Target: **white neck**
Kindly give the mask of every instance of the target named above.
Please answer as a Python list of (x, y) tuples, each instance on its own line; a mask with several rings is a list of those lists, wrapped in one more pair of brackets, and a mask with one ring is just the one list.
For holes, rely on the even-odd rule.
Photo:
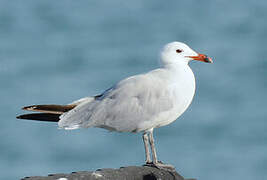
[[(166, 69), (170, 74), (170, 78), (172, 82), (178, 86), (183, 86), (193, 90), (194, 92), (195, 90), (195, 78), (194, 74), (192, 70), (188, 64), (188, 63), (183, 62), (185, 63), (168, 64), (164, 66), (163, 65), (163, 69)], [(182, 88), (184, 87), (180, 87)]]

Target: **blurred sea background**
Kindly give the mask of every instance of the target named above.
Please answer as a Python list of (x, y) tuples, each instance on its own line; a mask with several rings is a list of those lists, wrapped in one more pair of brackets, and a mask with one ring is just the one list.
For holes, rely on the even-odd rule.
[(127, 1), (123, 0), (83, 1), (62, 0), (58, 1), (50, 0), (0, 0), (0, 123), (0, 179), (11, 180), (34, 175), (45, 175), (53, 173), (69, 173), (74, 171), (93, 170), (100, 168), (117, 168), (124, 166), (144, 164), (144, 151), (141, 134), (111, 133), (105, 130), (96, 128), (70, 131), (58, 130), (56, 123), (47, 123), (17, 120), (16, 116), (22, 113), (20, 109), (24, 105), (53, 103), (65, 104), (85, 96), (97, 95), (118, 81), (128, 76), (148, 71), (157, 67), (158, 53), (164, 44), (173, 41), (181, 41), (189, 44), (192, 48), (213, 58), (214, 64), (192, 62), (191, 66), (196, 76), (197, 90), (192, 105), (177, 121), (169, 125), (155, 130), (156, 146), (160, 160), (174, 165), (179, 173), (186, 177), (192, 177), (201, 180), (267, 179), (267, 120), (266, 116), (267, 64), (267, 11), (267, 1), (217, 0), (200, 1), (192, 0), (172, 0), (168, 1), (142, 0)]

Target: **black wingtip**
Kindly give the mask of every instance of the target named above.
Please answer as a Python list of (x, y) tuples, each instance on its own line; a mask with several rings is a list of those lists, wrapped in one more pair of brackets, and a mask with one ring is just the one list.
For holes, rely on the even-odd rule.
[(28, 106), (22, 107), (22, 110), (33, 110), (37, 108), (37, 105), (30, 105), (32, 106)]
[(42, 105), (36, 105), (26, 106), (21, 109), (23, 110), (30, 111), (34, 111), (47, 113), (58, 114), (62, 114), (69, 111), (77, 106), (76, 104), (64, 105), (48, 104), (44, 104)]
[[(24, 114), (22, 115), (16, 116), (17, 119), (29, 119), (30, 118), (29, 115), (31, 114)], [(32, 120), (32, 119), (31, 118), (31, 120)]]
[(15, 117), (18, 119), (22, 119), (21, 116), (21, 115)]
[(16, 117), (17, 119), (30, 120), (44, 121), (53, 122), (58, 122), (59, 120), (60, 115), (58, 114), (41, 113), (34, 113), (32, 114), (26, 114), (20, 115)]

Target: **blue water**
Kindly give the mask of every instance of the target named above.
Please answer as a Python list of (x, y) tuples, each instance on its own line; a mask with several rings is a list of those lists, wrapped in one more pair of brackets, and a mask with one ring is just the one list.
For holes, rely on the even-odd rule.
[(186, 0), (172, 0), (168, 1), (142, 0), (127, 1), (123, 0), (60, 1), (48, 0), (29, 0), (25, 1), (15, 0), (1, 0), (0, 5), (0, 123), (0, 165), (1, 179), (9, 180), (34, 175), (46, 175), (52, 173), (68, 173), (81, 170), (94, 170), (100, 168), (117, 168), (130, 165), (140, 165), (144, 163), (144, 152), (141, 134), (110, 133), (101, 129), (93, 129), (69, 131), (58, 130), (56, 124), (17, 120), (15, 115), (22, 114), (20, 108), (25, 105), (48, 103), (64, 104), (85, 96), (98, 94), (116, 82), (125, 77), (150, 70), (157, 67), (158, 51), (166, 43), (177, 40), (185, 42), (199, 52), (207, 54), (214, 59), (215, 64), (190, 63), (197, 80), (197, 90), (193, 103), (183, 116), (170, 125), (155, 130), (156, 144), (160, 160), (175, 165), (178, 172), (187, 177), (193, 177), (199, 180), (263, 179), (267, 178), (267, 115), (266, 111), (267, 69), (267, 22), (267, 1), (217, 0), (200, 1)]

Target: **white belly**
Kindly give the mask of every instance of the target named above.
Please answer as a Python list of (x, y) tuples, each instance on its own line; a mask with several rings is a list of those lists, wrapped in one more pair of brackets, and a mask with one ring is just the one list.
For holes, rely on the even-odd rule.
[(175, 93), (176, 101), (176, 102), (172, 110), (168, 112), (163, 112), (161, 116), (157, 117), (159, 118), (159, 124), (156, 126), (159, 127), (164, 126), (171, 123), (184, 113), (191, 103), (195, 93), (195, 85), (186, 84), (186, 85), (179, 87), (179, 91), (173, 92)]
[(156, 128), (167, 125), (171, 123), (184, 113), (191, 103), (195, 93), (195, 78), (193, 73), (189, 66), (186, 66), (189, 68), (187, 68), (183, 71), (179, 71), (178, 75), (173, 79), (173, 83), (169, 86), (170, 94), (172, 94), (173, 98), (173, 108), (167, 111), (161, 113), (152, 120), (151, 121), (147, 121), (142, 124), (143, 129), (142, 127), (140, 130), (147, 130), (151, 128)]

